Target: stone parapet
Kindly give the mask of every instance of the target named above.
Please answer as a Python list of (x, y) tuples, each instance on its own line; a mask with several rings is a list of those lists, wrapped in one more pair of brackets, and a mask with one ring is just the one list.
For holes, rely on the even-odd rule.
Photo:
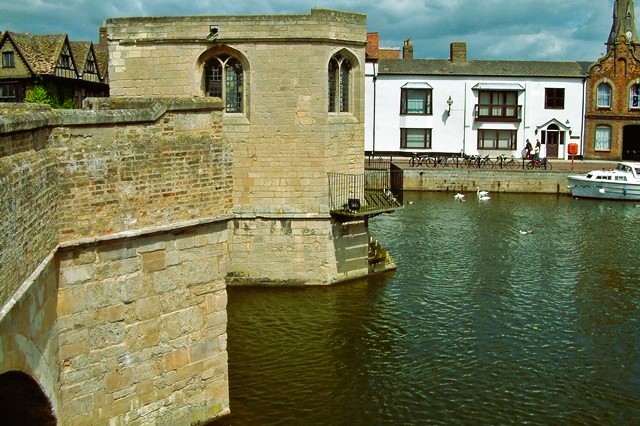
[[(234, 42), (250, 40), (259, 40), (264, 41), (286, 39), (288, 43), (295, 40), (326, 39), (351, 42), (355, 35), (360, 36), (359, 27), (366, 25), (366, 14), (353, 13), (322, 9), (312, 9), (310, 14), (280, 15), (244, 15), (161, 17), (145, 17), (113, 18), (107, 19), (105, 23), (110, 41), (133, 44), (157, 41), (181, 41), (189, 43), (198, 42)], [(217, 26), (218, 32), (215, 38), (210, 34), (210, 25)], [(363, 48), (367, 39), (361, 37), (359, 43)]]
[(193, 424), (229, 413), (226, 320), (226, 291), (225, 278), (229, 259), (227, 245), (228, 234), (227, 223), (223, 221), (174, 231), (66, 248), (59, 252), (60, 276), (57, 307), (60, 351), (60, 406), (59, 419), (62, 424), (133, 423)]

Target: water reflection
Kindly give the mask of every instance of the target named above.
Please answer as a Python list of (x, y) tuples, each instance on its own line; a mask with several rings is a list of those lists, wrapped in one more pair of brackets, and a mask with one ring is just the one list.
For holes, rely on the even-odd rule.
[[(394, 256), (399, 269), (393, 273), (332, 287), (296, 289), (229, 289), (229, 358), (232, 414), (219, 424), (402, 424), (517, 423), (640, 424), (640, 281), (636, 258), (639, 249), (640, 209), (631, 204), (571, 199), (567, 197), (494, 194), (489, 203), (479, 203), (469, 194), (467, 202), (455, 202), (449, 193), (410, 193), (405, 200), (414, 202), (395, 214), (373, 218), (369, 226)], [(519, 230), (533, 230), (524, 235)]]

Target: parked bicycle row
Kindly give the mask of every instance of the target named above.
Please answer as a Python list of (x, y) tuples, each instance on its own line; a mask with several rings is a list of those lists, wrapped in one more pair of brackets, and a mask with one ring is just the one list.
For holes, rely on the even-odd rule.
[(538, 159), (533, 156), (526, 158), (517, 158), (514, 156), (509, 157), (502, 155), (492, 158), (488, 155), (484, 156), (476, 155), (468, 155), (448, 157), (446, 156), (431, 156), (427, 154), (419, 154), (415, 153), (409, 160), (409, 166), (413, 167), (450, 168), (481, 168), (492, 169), (496, 168), (501, 169), (538, 169), (551, 170), (553, 165), (545, 158)]

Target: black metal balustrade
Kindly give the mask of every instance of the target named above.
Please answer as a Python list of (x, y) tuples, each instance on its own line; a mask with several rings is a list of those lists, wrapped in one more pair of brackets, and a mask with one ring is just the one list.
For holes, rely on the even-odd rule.
[(367, 169), (364, 174), (328, 173), (330, 209), (332, 215), (346, 221), (370, 217), (387, 212), (391, 212), (402, 207), (402, 170), (391, 164), (389, 169), (385, 170), (379, 169)]

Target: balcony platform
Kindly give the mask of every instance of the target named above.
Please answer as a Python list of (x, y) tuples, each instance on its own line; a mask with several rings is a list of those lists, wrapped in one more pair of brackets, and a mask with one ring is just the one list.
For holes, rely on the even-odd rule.
[(349, 202), (343, 205), (341, 209), (331, 210), (331, 215), (341, 221), (345, 221), (361, 220), (385, 213), (391, 213), (403, 207), (396, 197), (389, 193), (377, 190), (366, 190), (364, 193), (364, 201), (357, 199), (349, 199)]

